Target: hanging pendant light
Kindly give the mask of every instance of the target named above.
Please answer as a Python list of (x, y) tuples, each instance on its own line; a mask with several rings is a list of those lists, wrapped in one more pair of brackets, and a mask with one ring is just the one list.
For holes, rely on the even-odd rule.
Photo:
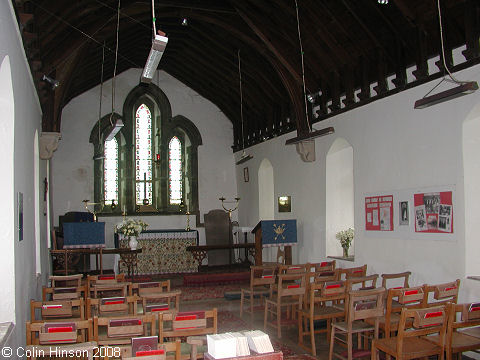
[(238, 50), (238, 62), (239, 82), (240, 104), (241, 125), (242, 135), (242, 153), (241, 157), (236, 163), (236, 165), (239, 165), (253, 158), (253, 156), (248, 154), (248, 156), (245, 151), (244, 140), (244, 129), (243, 108), (243, 101), (242, 84), (241, 65), (240, 50)]
[[(98, 147), (101, 148), (100, 143), (101, 145), (101, 112), (102, 108), (103, 86), (103, 75), (104, 69), (105, 47), (105, 43), (102, 47), (102, 57), (101, 78), (100, 89), (99, 108), (98, 121), (97, 125), (98, 129)], [(94, 155), (93, 160), (103, 160), (105, 157), (104, 152), (100, 153), (98, 153)]]

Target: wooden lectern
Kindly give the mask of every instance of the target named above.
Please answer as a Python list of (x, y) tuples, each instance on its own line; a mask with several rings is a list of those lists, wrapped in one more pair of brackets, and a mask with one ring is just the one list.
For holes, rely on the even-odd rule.
[(255, 265), (263, 265), (262, 256), (262, 251), (263, 247), (275, 247), (284, 246), (285, 252), (285, 264), (292, 264), (292, 251), (291, 246), (297, 244), (296, 229), (296, 220), (261, 220), (254, 228), (252, 232), (255, 236)]

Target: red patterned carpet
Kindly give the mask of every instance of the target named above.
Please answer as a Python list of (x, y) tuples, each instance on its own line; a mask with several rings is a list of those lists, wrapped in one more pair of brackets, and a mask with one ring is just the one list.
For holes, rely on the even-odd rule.
[(186, 301), (199, 300), (219, 298), (224, 298), (225, 292), (231, 292), (240, 291), (242, 284), (236, 284), (234, 285), (221, 285), (197, 286), (193, 287), (189, 286), (184, 286), (176, 287), (174, 288), (182, 291), (181, 296), (181, 301)]

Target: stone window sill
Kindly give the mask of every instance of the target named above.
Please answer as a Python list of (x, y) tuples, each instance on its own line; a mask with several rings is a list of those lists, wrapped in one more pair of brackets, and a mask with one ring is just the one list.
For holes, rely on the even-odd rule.
[(347, 261), (354, 262), (354, 256), (345, 257), (341, 256), (327, 256), (327, 258), (331, 258), (333, 259)]

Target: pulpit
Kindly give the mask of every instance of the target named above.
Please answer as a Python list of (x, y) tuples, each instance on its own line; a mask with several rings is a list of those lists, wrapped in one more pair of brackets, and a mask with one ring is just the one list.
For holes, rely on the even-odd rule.
[(255, 265), (263, 265), (262, 254), (262, 249), (265, 247), (275, 247), (284, 246), (285, 252), (285, 264), (292, 264), (292, 251), (291, 246), (297, 244), (297, 235), (296, 220), (262, 220), (256, 225), (252, 231), (255, 235)]

